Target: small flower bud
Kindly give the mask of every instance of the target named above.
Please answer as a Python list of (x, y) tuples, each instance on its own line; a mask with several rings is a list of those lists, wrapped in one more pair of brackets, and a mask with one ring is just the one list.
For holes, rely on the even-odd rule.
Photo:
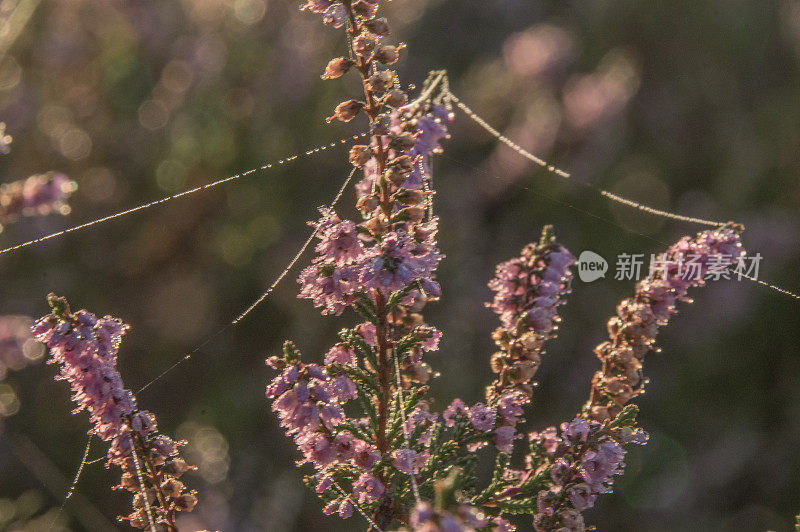
[(327, 123), (331, 121), (335, 118), (343, 122), (348, 122), (354, 118), (364, 106), (363, 102), (352, 100), (340, 103), (335, 109), (334, 114), (326, 119)]
[(367, 88), (375, 92), (384, 92), (390, 88), (391, 88), (395, 78), (395, 72), (387, 70), (385, 71), (377, 72), (368, 78), (366, 82)]
[(371, 212), (378, 208), (379, 204), (379, 201), (377, 197), (373, 195), (365, 195), (360, 198), (357, 202), (356, 207), (360, 210), (364, 212)]
[(349, 159), (350, 163), (359, 168), (360, 168), (370, 160), (372, 156), (372, 153), (370, 147), (365, 145), (354, 145), (351, 149), (349, 155)]
[(348, 58), (342, 57), (338, 57), (329, 61), (327, 65), (324, 74), (320, 77), (323, 79), (335, 79), (340, 77), (348, 71), (353, 64), (353, 61)]
[(393, 89), (387, 93), (385, 100), (386, 104), (392, 107), (401, 107), (408, 102), (408, 97), (405, 92), (399, 89)]
[(376, 44), (375, 40), (365, 35), (360, 35), (354, 39), (352, 46), (354, 53), (362, 57), (366, 57), (370, 55), (375, 48)]
[(390, 32), (390, 28), (386, 18), (382, 17), (370, 20), (364, 21), (364, 26), (372, 33), (378, 36), (387, 36)]
[(383, 45), (378, 48), (373, 57), (378, 61), (384, 64), (390, 65), (396, 63), (399, 58), (399, 50), (403, 48), (403, 45), (396, 46), (390, 45)]

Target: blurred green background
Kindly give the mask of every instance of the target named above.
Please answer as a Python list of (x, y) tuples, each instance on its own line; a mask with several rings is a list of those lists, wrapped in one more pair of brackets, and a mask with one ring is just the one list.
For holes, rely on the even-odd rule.
[[(618, 253), (656, 253), (661, 245), (700, 228), (649, 216), (611, 203), (580, 183), (590, 183), (683, 215), (743, 222), (745, 247), (764, 256), (759, 277), (797, 292), (800, 263), (800, 4), (795, 0), (669, 1), (397, 0), (384, 6), (398, 40), (410, 46), (398, 66), (403, 80), (420, 84), (430, 69), (447, 68), (454, 93), (521, 145), (575, 174), (571, 182), (542, 172), (490, 137), (460, 113), (434, 169), (444, 262), (440, 272), (445, 297), (427, 309), (429, 321), (445, 331), (442, 349), (429, 360), (444, 376), (433, 383), (438, 409), (455, 397), (478, 401), (488, 380), (493, 316), (483, 305), (495, 264), (513, 255), (549, 222), (573, 253), (591, 249), (613, 262)], [(2, 248), (361, 132), (364, 122), (326, 125), (322, 117), (359, 89), (355, 78), (324, 82), (318, 78), (327, 60), (346, 51), (342, 34), (284, 0), (183, 0), (178, 2), (95, 0), (1, 0), (0, 5), (0, 118), (14, 137), (11, 153), (0, 158), (0, 181), (9, 182), (51, 169), (65, 172), (80, 184), (69, 215), (22, 219), (0, 234)], [(702, 289), (659, 338), (663, 353), (650, 355), (644, 371), (653, 380), (641, 400), (641, 424), (652, 434), (650, 445), (630, 451), (627, 475), (585, 517), (600, 530), (788, 530), (800, 506), (800, 363), (797, 345), (800, 302), (750, 282), (729, 281)], [(120, 351), (120, 368), (127, 385), (137, 390), (245, 309), (279, 273), (308, 234), (306, 223), (331, 198), (349, 170), (342, 147), (71, 235), (0, 257), (0, 314), (42, 316), (50, 290), (67, 296), (76, 307), (116, 316), (133, 325)], [(292, 337), (309, 359), (320, 356), (354, 317), (325, 318), (297, 299), (292, 275), (255, 312), (139, 396), (139, 405), (157, 413), (162, 431), (190, 440), (185, 454), (201, 469), (186, 482), (199, 491), (199, 508), (182, 523), (187, 530), (288, 531), (365, 529), (357, 515), (346, 522), (322, 516), (316, 498), (301, 485), (296, 452), (279, 428), (262, 393), (270, 373), (262, 361)], [(0, 420), (0, 530), (46, 530), (85, 449), (86, 415), (72, 416), (67, 386), (52, 380), (55, 367), (36, 364), (8, 375), (2, 384), (8, 417)], [(558, 339), (548, 348), (529, 422), (539, 427), (569, 419), (585, 400), (597, 362), (592, 353), (618, 300), (632, 293), (632, 283), (608, 277), (590, 284), (575, 282)], [(57, 524), (63, 530), (111, 530), (129, 507), (129, 496), (108, 489), (119, 477), (99, 462), (89, 465)], [(89, 459), (103, 455), (97, 444)]]

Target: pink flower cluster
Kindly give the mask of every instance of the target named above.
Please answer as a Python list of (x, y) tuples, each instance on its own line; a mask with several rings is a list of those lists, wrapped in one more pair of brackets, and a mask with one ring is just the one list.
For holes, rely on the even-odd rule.
[(541, 363), (542, 348), (545, 341), (553, 337), (552, 333), (559, 319), (557, 315), (558, 306), (562, 304), (564, 296), (569, 293), (572, 274), (569, 268), (574, 264), (575, 258), (567, 249), (555, 242), (551, 226), (545, 226), (539, 244), (530, 244), (522, 250), (521, 256), (502, 263), (497, 266), (495, 277), (489, 282), (489, 286), (495, 293), (493, 301), (486, 304), (499, 315), (502, 325), (492, 335), (500, 350), (491, 357), (492, 370), (499, 375), (496, 381), (487, 388), (487, 399), (493, 400), (508, 390), (518, 390), (529, 396), (533, 385), (533, 378)]
[(387, 296), (418, 281), (422, 289), (433, 298), (440, 294), (440, 286), (431, 279), (442, 257), (435, 243), (436, 224), (435, 220), (409, 231), (409, 227), (402, 225), (385, 235), (371, 246), (366, 248), (353, 222), (348, 220), (342, 221), (333, 211), (325, 213), (319, 223), (318, 236), (320, 240), (315, 249), (318, 254), (312, 265), (303, 270), (298, 278), (301, 288), (298, 297), (312, 300), (314, 305), (323, 309), (322, 313), (338, 315), (356, 300), (357, 296), (375, 289)]
[(68, 208), (66, 204), (67, 200), (77, 187), (75, 183), (63, 174), (50, 172), (45, 174), (38, 174), (21, 181), (4, 184), (0, 187), (0, 224), (14, 221), (20, 216), (44, 215), (54, 212), (66, 213)]
[[(111, 443), (108, 453), (107, 467), (113, 463), (123, 469), (122, 486), (137, 494), (134, 500), (134, 512), (126, 518), (133, 527), (146, 528), (157, 525), (167, 530), (176, 530), (174, 520), (176, 511), (192, 511), (197, 500), (194, 492), (186, 492), (182, 483), (176, 479), (190, 468), (179, 458), (178, 447), (182, 444), (158, 433), (154, 414), (137, 408), (134, 396), (124, 385), (116, 366), (118, 348), (129, 326), (110, 316), (99, 318), (84, 309), (71, 314), (67, 300), (50, 294), (47, 299), (54, 311), (36, 322), (32, 328), (35, 339), (49, 347), (51, 359), (47, 362), (60, 365), (59, 379), (67, 380), (73, 393), (72, 399), (79, 405), (72, 413), (87, 410), (93, 425), (91, 433)], [(145, 486), (141, 486), (138, 479), (143, 470), (147, 472)], [(142, 497), (153, 498), (152, 502), (145, 503)]]
[[(527, 402), (527, 397), (517, 392), (506, 393), (494, 406), (489, 406), (483, 403), (477, 403), (471, 407), (467, 407), (465, 403), (459, 399), (454, 400), (443, 413), (443, 418), (447, 427), (454, 427), (459, 420), (466, 422), (467, 427), (470, 431), (467, 436), (477, 435), (483, 433), (489, 436), (499, 451), (504, 454), (511, 454), (513, 450), (513, 442), (522, 437), (517, 432), (515, 426), (523, 420), (521, 416), (523, 412), (522, 406)], [(467, 444), (468, 449), (472, 452), (486, 445), (486, 440), (480, 440)]]
[[(624, 473), (624, 459), (626, 452), (622, 445), (632, 443), (645, 444), (648, 437), (642, 430), (625, 427), (612, 429), (597, 422), (578, 417), (570, 422), (561, 423), (560, 431), (552, 426), (539, 433), (535, 432), (529, 434), (529, 439), (538, 456), (544, 456), (549, 463), (549, 487), (539, 491), (536, 497), (537, 511), (534, 520), (535, 529), (540, 531), (561, 529), (568, 530), (584, 530), (582, 511), (592, 508), (598, 495), (612, 492), (614, 476)], [(518, 475), (524, 482), (532, 473), (532, 469)], [(512, 495), (514, 487), (505, 492)]]
[[(641, 371), (644, 355), (652, 349), (659, 327), (665, 325), (676, 311), (676, 302), (687, 299), (687, 289), (696, 286), (703, 286), (711, 255), (724, 257), (728, 265), (734, 265), (744, 253), (738, 231), (731, 227), (724, 227), (719, 229), (704, 231), (693, 238), (685, 236), (662, 255), (664, 268), (653, 272), (650, 277), (638, 283), (634, 297), (622, 301), (617, 308), (617, 315), (611, 318), (608, 324), (609, 340), (596, 347), (595, 352), (604, 366), (595, 375), (592, 382), (592, 393), (586, 408), (591, 418), (601, 421), (615, 416), (631, 398), (640, 392), (644, 382)], [(682, 270), (677, 257), (695, 255), (694, 268)]]
[[(302, 271), (298, 280), (301, 286), (299, 297), (309, 299), (326, 314), (338, 315), (360, 295), (375, 289), (387, 296), (416, 282), (420, 282), (420, 289), (430, 298), (440, 297), (441, 289), (434, 279), (434, 273), (443, 256), (439, 251), (435, 240), (438, 224), (436, 218), (422, 224), (424, 210), (417, 205), (425, 200), (425, 196), (419, 191), (430, 177), (429, 156), (440, 150), (439, 141), (447, 136), (446, 123), (452, 118), (443, 107), (434, 106), (428, 114), (423, 114), (411, 121), (414, 132), (410, 146), (404, 156), (395, 153), (388, 136), (382, 138), (390, 155), (398, 161), (392, 173), (394, 177), (394, 214), (391, 220), (386, 220), (383, 214), (378, 212), (378, 200), (374, 193), (380, 180), (375, 157), (370, 157), (363, 163), (365, 178), (357, 187), (360, 208), (370, 217), (361, 230), (350, 220), (341, 220), (333, 211), (324, 211), (322, 219), (318, 223), (317, 235), (320, 240), (315, 249), (317, 253), (312, 265)], [(403, 124), (395, 112), (393, 132), (401, 136)]]
[[(287, 355), (282, 358), (272, 357), (266, 362), (274, 368), (281, 370), (281, 374), (275, 377), (267, 387), (266, 396), (273, 399), (272, 409), (277, 413), (282, 425), (294, 440), (304, 457), (298, 464), (311, 463), (317, 472), (317, 493), (325, 493), (333, 483), (332, 468), (346, 465), (358, 468), (362, 473), (353, 486), (352, 496), (361, 503), (375, 502), (385, 492), (385, 486), (370, 473), (374, 465), (381, 459), (381, 455), (374, 446), (346, 431), (337, 431), (337, 425), (354, 422), (345, 418), (343, 407), (348, 401), (357, 397), (356, 386), (348, 376), (341, 374), (330, 376), (318, 364), (304, 364), (299, 361), (299, 355), (291, 343), (287, 342), (283, 350)], [(349, 499), (338, 496), (325, 507), (325, 514), (337, 513), (345, 519), (352, 514), (352, 504)], [(349, 363), (349, 349), (342, 344), (337, 344), (328, 356), (338, 362)]]

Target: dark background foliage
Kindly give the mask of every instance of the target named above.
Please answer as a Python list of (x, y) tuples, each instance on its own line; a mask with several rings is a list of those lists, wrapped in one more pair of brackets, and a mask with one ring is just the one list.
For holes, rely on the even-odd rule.
[[(698, 227), (644, 215), (610, 203), (582, 183), (590, 183), (661, 208), (712, 219), (734, 219), (746, 224), (745, 246), (764, 255), (760, 278), (798, 291), (798, 147), (800, 143), (800, 9), (795, 1), (568, 2), (519, 0), (397, 0), (386, 6), (397, 39), (410, 45), (399, 66), (402, 79), (420, 84), (429, 69), (447, 68), (454, 92), (519, 143), (574, 173), (570, 181), (548, 175), (495, 142), (460, 113), (434, 171), (441, 232), (443, 300), (428, 309), (430, 322), (445, 330), (445, 341), (430, 361), (443, 376), (433, 383), (438, 408), (456, 396), (478, 401), (488, 380), (493, 316), (483, 305), (494, 264), (513, 255), (549, 222), (571, 251), (592, 250), (612, 261), (611, 275), (588, 285), (576, 280), (558, 338), (547, 351), (529, 423), (541, 427), (570, 418), (585, 400), (597, 362), (592, 353), (617, 302), (632, 293), (632, 282), (612, 279), (617, 253), (653, 253)], [(319, 81), (326, 59), (346, 51), (342, 35), (284, 0), (68, 1), (4, 0), (0, 17), (16, 6), (36, 8), (14, 43), (0, 36), (0, 117), (15, 137), (12, 153), (0, 159), (3, 183), (55, 168), (79, 182), (70, 216), (23, 219), (0, 234), (3, 247), (219, 178), (361, 131), (363, 123), (325, 125), (333, 105), (358, 91), (356, 80)], [(800, 359), (797, 355), (799, 302), (750, 282), (729, 281), (702, 289), (659, 338), (663, 353), (651, 355), (644, 369), (652, 382), (638, 403), (651, 443), (629, 454), (628, 472), (586, 517), (601, 530), (788, 530), (800, 504)], [(120, 368), (127, 385), (135, 389), (148, 382), (248, 306), (278, 274), (306, 236), (317, 206), (329, 201), (348, 171), (344, 149), (339, 148), (0, 258), (0, 313), (42, 316), (49, 290), (68, 296), (76, 307), (120, 317), (133, 327), (121, 349)], [(262, 392), (270, 374), (262, 360), (291, 337), (309, 358), (319, 357), (353, 315), (325, 319), (296, 297), (292, 276), (242, 324), (225, 332), (139, 396), (140, 406), (157, 412), (162, 430), (190, 440), (186, 455), (202, 468), (187, 481), (200, 492), (200, 505), (184, 526), (226, 530), (363, 530), (358, 515), (345, 522), (320, 515), (317, 499), (301, 485), (296, 453), (277, 425)], [(72, 416), (66, 385), (53, 381), (54, 367), (38, 363), (5, 378), (6, 401), (19, 405), (0, 427), (0, 530), (41, 530), (51, 521), (85, 446), (86, 415)], [(127, 496), (107, 489), (117, 479), (98, 462), (88, 466), (60, 521), (65, 530), (106, 530), (130, 503)]]

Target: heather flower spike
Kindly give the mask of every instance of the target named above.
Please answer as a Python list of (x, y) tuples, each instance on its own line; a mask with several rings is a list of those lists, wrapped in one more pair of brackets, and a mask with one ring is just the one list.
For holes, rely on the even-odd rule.
[(85, 310), (72, 312), (66, 299), (50, 294), (47, 299), (53, 311), (37, 321), (32, 329), (35, 339), (48, 347), (50, 355), (49, 363), (59, 365), (59, 380), (67, 381), (73, 393), (72, 398), (78, 405), (73, 414), (85, 410), (89, 413), (92, 426), (90, 433), (109, 443), (106, 467), (113, 465), (121, 468), (122, 476), (118, 488), (123, 488), (133, 493), (133, 512), (122, 519), (135, 528), (153, 530), (178, 531), (175, 521), (177, 512), (192, 510), (197, 502), (195, 491), (189, 491), (179, 479), (190, 467), (180, 458), (179, 449), (186, 442), (177, 442), (158, 432), (155, 416), (151, 413), (137, 408), (135, 397), (124, 385), (116, 366), (118, 349), (129, 326), (110, 316), (99, 318)]
[[(496, 380), (486, 388), (485, 402), (469, 405), (457, 398), (438, 414), (427, 396), (434, 372), (427, 358), (437, 350), (442, 333), (424, 321), (424, 307), (442, 295), (435, 273), (443, 256), (437, 245), (438, 219), (432, 215), (431, 157), (440, 151), (452, 118), (446, 94), (436, 97), (427, 82), (423, 90), (427, 97), (411, 101), (391, 68), (404, 46), (382, 42), (391, 31), (387, 20), (378, 17), (378, 0), (332, 2), (310, 0), (300, 7), (321, 15), (324, 23), (346, 29), (352, 46), (350, 56), (331, 59), (322, 79), (334, 79), (355, 71), (361, 79), (364, 97), (339, 103), (329, 120), (350, 121), (362, 114), (369, 120), (370, 142), (350, 148), (349, 161), (364, 174), (356, 189), (359, 220), (345, 220), (331, 210), (324, 210), (316, 225), (316, 256), (298, 278), (300, 298), (309, 299), (322, 313), (339, 315), (350, 309), (358, 321), (340, 332), (338, 341), (325, 353), (306, 359), (292, 342), (286, 342), (282, 354), (266, 361), (277, 373), (265, 390), (281, 423), (311, 471), (305, 481), (321, 499), (323, 514), (347, 519), (357, 511), (368, 518), (370, 529), (432, 531), (515, 530), (511, 516), (528, 515), (537, 530), (585, 530), (583, 512), (594, 505), (599, 495), (612, 492), (615, 478), (624, 472), (627, 445), (646, 443), (648, 435), (635, 424), (636, 407), (626, 403), (642, 390), (641, 359), (653, 343), (657, 327), (666, 324), (678, 300), (687, 300), (687, 288), (702, 285), (711, 254), (724, 254), (732, 265), (742, 253), (737, 226), (724, 227), (682, 239), (664, 254), (667, 263), (680, 253), (700, 255), (695, 279), (669, 265), (638, 284), (635, 297), (622, 303), (608, 328), (612, 339), (596, 349), (604, 365), (594, 379), (590, 401), (576, 417), (555, 427), (522, 435), (518, 429), (531, 400), (545, 342), (554, 338), (559, 320), (558, 311), (570, 290), (575, 257), (556, 240), (551, 226), (545, 227), (538, 242), (527, 245), (517, 257), (501, 263), (489, 285), (495, 296), (487, 306), (499, 316), (500, 326), (492, 335), (498, 347), (490, 362)], [(490, 483), (480, 486), (475, 474), (481, 448), (497, 457)], [(523, 464), (510, 466), (515, 448), (527, 452)]]

